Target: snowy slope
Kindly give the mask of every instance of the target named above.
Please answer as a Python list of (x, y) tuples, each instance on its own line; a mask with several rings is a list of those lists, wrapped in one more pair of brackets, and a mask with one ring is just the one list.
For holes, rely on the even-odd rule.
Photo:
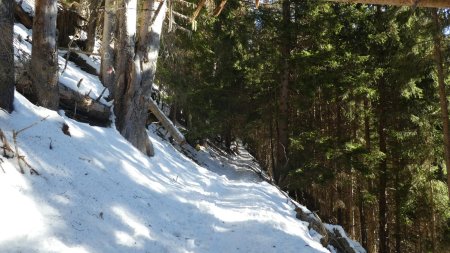
[[(113, 128), (94, 127), (74, 121), (53, 111), (33, 105), (16, 92), (15, 111), (10, 115), (0, 109), (0, 129), (5, 133), (9, 143), (14, 147), (13, 132), (28, 128), (17, 135), (17, 147), (20, 153), (41, 175), (19, 174), (17, 158), (0, 158), (0, 252), (171, 252), (329, 252), (319, 244), (319, 237), (312, 231), (308, 231), (307, 224), (295, 218), (294, 206), (274, 187), (260, 179), (253, 171), (258, 171), (258, 166), (246, 151), (235, 157), (223, 157), (214, 148), (200, 151), (190, 150), (201, 167), (183, 155), (154, 133), (154, 129), (149, 130), (149, 135), (155, 147), (156, 157), (148, 158), (133, 147)], [(60, 81), (65, 85), (84, 94), (89, 93), (92, 98), (97, 98), (104, 88), (96, 76), (89, 75), (70, 62), (65, 72), (61, 72), (66, 60), (59, 56)], [(16, 23), (14, 29), (15, 33), (16, 63), (29, 57), (31, 53), (31, 31)], [(70, 136), (64, 134), (62, 128), (65, 123), (69, 126)], [(83, 78), (82, 86), (77, 87), (79, 78)], [(108, 104), (102, 97), (101, 102)]]
[[(156, 156), (152, 158), (146, 157), (124, 140), (115, 129), (95, 127), (74, 121), (49, 110), (31, 104), (19, 94), (16, 94), (15, 111), (10, 115), (0, 111), (0, 126), (12, 145), (12, 132), (22, 129), (48, 116), (45, 120), (19, 134), (17, 144), (20, 154), (25, 155), (26, 159), (41, 175), (19, 174), (17, 160), (2, 158), (0, 180), (0, 252), (329, 252), (317, 242), (313, 240), (305, 223), (295, 219), (293, 208), (277, 190), (267, 183), (245, 177), (239, 180), (239, 172), (232, 178), (233, 171), (227, 171), (227, 175), (211, 171), (199, 166), (182, 155), (150, 130), (149, 134), (155, 146)], [(71, 136), (65, 135), (61, 129), (64, 122), (68, 125)], [(223, 170), (222, 165), (217, 163), (217, 171)]]
[[(109, 96), (109, 91), (107, 90), (102, 94), (104, 88), (98, 77), (87, 73), (74, 64), (73, 62), (69, 61), (65, 70), (64, 69), (66, 62), (66, 58), (62, 57), (65, 53), (65, 51), (59, 51), (58, 63), (59, 65), (59, 81), (65, 86), (82, 94), (88, 94), (92, 99), (96, 99), (101, 95), (99, 102), (109, 106), (112, 104), (104, 99)], [(18, 66), (22, 67), (22, 65), (31, 59), (31, 49), (32, 51), (30, 40), (32, 40), (32, 30), (25, 27), (21, 24), (17, 23), (14, 26), (14, 37), (15, 57), (15, 61)], [(95, 56), (88, 56), (80, 54), (83, 59), (98, 69), (100, 62)], [(81, 83), (78, 82), (82, 79)]]

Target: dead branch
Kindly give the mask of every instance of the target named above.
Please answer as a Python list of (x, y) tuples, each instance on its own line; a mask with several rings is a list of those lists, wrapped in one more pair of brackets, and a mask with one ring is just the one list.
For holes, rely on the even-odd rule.
[(198, 4), (197, 3), (197, 7), (193, 14), (191, 18), (191, 22), (194, 22), (199, 14), (201, 10), (204, 6), (206, 4), (206, 0), (200, 0)]
[(17, 136), (20, 133), (25, 131), (38, 124), (41, 122), (46, 120), (49, 116), (48, 114), (47, 116), (39, 120), (24, 128), (23, 128), (16, 132)]
[(102, 97), (107, 89), (106, 86), (101, 93), (95, 101), (99, 102)]
[(182, 14), (178, 12), (174, 11), (171, 12), (175, 15), (173, 16), (175, 16), (179, 18), (183, 19), (189, 22), (190, 20), (190, 18), (189, 17)]
[(1, 129), (0, 130), (0, 140), (3, 144), (4, 145), (0, 148), (3, 150), (3, 157), (8, 158), (13, 158), (14, 156), (14, 152), (10, 145), (9, 144), (6, 138), (6, 137)]
[(157, 8), (157, 9), (154, 14), (150, 23), (150, 25), (151, 27), (159, 14), (159, 12), (160, 12), (163, 5), (165, 1), (166, 0), (164, 0), (160, 2)]
[(98, 56), (102, 56), (98, 53), (89, 52), (78, 49), (70, 48), (60, 47), (57, 49), (62, 50), (74, 53), (80, 53), (84, 54)]
[(7, 173), (6, 172), (3, 168), (1, 164), (4, 162), (2, 158), (0, 158), (0, 168), (2, 169), (3, 173)]
[(178, 144), (181, 145), (185, 143), (186, 141), (185, 137), (159, 108), (157, 104), (155, 103), (153, 99), (149, 98), (148, 97), (149, 103), (149, 109), (161, 123), (161, 124)]
[(20, 173), (24, 174), (25, 173), (21, 163), (20, 161), (23, 160), (19, 154), (17, 142), (17, 137), (18, 133), (17, 132), (13, 130), (13, 138), (15, 149), (15, 154), (17, 154), (17, 158), (18, 158), (17, 160), (19, 168)]
[(224, 8), (227, 2), (227, 0), (222, 0), (220, 4), (217, 6), (213, 12), (213, 16), (215, 17), (219, 16), (222, 11)]
[(81, 84), (83, 80), (83, 78), (82, 78), (78, 81), (77, 86), (77, 88), (80, 88)]

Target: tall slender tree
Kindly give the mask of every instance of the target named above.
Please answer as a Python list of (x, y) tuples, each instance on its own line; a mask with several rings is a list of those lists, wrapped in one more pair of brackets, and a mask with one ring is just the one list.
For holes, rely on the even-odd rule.
[(142, 21), (141, 27), (136, 42), (137, 0), (124, 0), (122, 7), (123, 11), (120, 13), (119, 24), (120, 33), (119, 38), (120, 53), (117, 60), (119, 64), (117, 68), (117, 76), (116, 85), (114, 90), (115, 103), (116, 125), (120, 133), (138, 149), (150, 156), (154, 153), (151, 143), (146, 133), (145, 125), (150, 99), (150, 93), (156, 70), (157, 59), (159, 50), (161, 32), (166, 10), (166, 1), (159, 2), (152, 0), (145, 1), (140, 20)]
[(101, 59), (100, 78), (102, 81), (103, 85), (109, 89), (111, 95), (114, 96), (114, 80), (115, 76), (114, 65), (115, 54), (114, 53), (114, 49), (112, 45), (114, 42), (115, 36), (116, 14), (117, 8), (115, 0), (105, 0), (104, 22), (103, 27), (103, 31), (101, 53)]
[(450, 199), (450, 127), (449, 118), (448, 103), (445, 80), (442, 51), (442, 28), (439, 16), (438, 9), (432, 9), (431, 13), (434, 26), (433, 29), (433, 40), (434, 44), (433, 49), (434, 61), (436, 66), (440, 105), (441, 116), (443, 125), (444, 154), (444, 159), (447, 170), (447, 183), (449, 199)]
[(291, 69), (290, 61), (291, 53), (291, 0), (283, 0), (282, 5), (282, 21), (283, 29), (280, 38), (281, 66), (278, 105), (278, 113), (277, 132), (278, 136), (277, 149), (277, 164), (273, 174), (275, 182), (278, 184), (283, 182), (288, 164), (289, 140), (289, 125), (288, 118), (289, 104), (288, 106), (289, 97)]
[(13, 39), (13, 24), (14, 20), (13, 9), (14, 0), (1, 0), (0, 3), (0, 92), (0, 107), (10, 112), (13, 110), (14, 88), (14, 62)]
[(57, 4), (57, 0), (35, 0), (35, 15), (33, 21), (33, 37), (31, 63), (31, 73), (32, 89), (36, 97), (37, 103), (40, 105), (54, 110), (58, 109), (59, 102), (58, 77), (58, 62), (56, 38)]

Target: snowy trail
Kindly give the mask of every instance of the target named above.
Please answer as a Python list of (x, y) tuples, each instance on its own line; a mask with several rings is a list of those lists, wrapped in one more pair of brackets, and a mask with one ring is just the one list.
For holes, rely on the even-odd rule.
[[(113, 128), (94, 127), (77, 122), (55, 112), (34, 105), (16, 92), (15, 111), (10, 115), (0, 110), (0, 128), (5, 133), (9, 143), (13, 144), (13, 133), (47, 117), (47, 119), (20, 133), (17, 139), (18, 151), (42, 175), (23, 175), (18, 172), (17, 160), (0, 157), (0, 253), (32, 252), (88, 252), (92, 253), (137, 252), (197, 252), (201, 253), (212, 252), (284, 252), (330, 252), (320, 245), (318, 235), (311, 236), (306, 223), (295, 219), (294, 208), (276, 188), (260, 179), (256, 172), (258, 167), (249, 154), (244, 152), (238, 157), (224, 157), (210, 149), (198, 152), (191, 150), (201, 167), (183, 155), (151, 130), (149, 135), (155, 147), (155, 157), (148, 158), (133, 147)], [(70, 62), (60, 81), (65, 85), (84, 94), (89, 93), (91, 97), (97, 98), (104, 88), (96, 76), (89, 75)], [(31, 52), (31, 45), (27, 40), (31, 35), (31, 31), (17, 23), (14, 28), (15, 34), (16, 61), (27, 58)], [(69, 126), (70, 136), (65, 135), (62, 130), (64, 123)], [(66, 60), (59, 56), (61, 70)], [(82, 77), (84, 81), (82, 86), (76, 87)], [(102, 97), (101, 102), (108, 104)]]
[[(60, 116), (56, 112), (34, 106), (19, 94), (16, 96), (15, 111), (10, 115), (0, 111), (0, 126), (12, 144), (12, 131), (21, 129), (49, 115), (48, 119), (21, 133), (17, 139), (20, 153), (25, 155), (28, 162), (40, 172), (41, 176), (22, 175), (17, 172), (16, 160), (3, 158), (2, 168), (6, 171), (0, 173), (0, 252), (313, 252), (329, 252), (310, 236), (306, 223), (296, 220), (293, 208), (274, 187), (251, 176), (250, 172), (233, 171), (233, 166), (224, 166), (213, 159), (208, 160), (210, 171), (195, 164), (150, 130), (149, 135), (155, 146), (156, 154), (155, 158), (148, 158), (128, 144), (114, 129), (94, 127)], [(71, 136), (65, 135), (61, 129), (64, 122), (68, 125)]]

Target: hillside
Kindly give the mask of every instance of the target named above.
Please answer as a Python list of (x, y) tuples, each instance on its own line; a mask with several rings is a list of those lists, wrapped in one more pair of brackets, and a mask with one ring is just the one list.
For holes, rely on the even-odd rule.
[[(320, 242), (321, 236), (308, 228), (308, 223), (298, 220), (294, 209), (298, 204), (291, 201), (275, 187), (260, 178), (261, 169), (254, 158), (242, 147), (239, 155), (231, 156), (212, 148), (206, 148), (196, 151), (190, 147), (186, 147), (195, 162), (180, 152), (158, 133), (157, 127), (153, 125), (147, 131), (155, 149), (155, 157), (149, 158), (138, 151), (121, 136), (115, 128), (91, 126), (68, 118), (62, 110), (57, 112), (34, 105), (16, 91), (13, 114), (0, 111), (0, 127), (6, 138), (0, 141), (3, 151), (0, 161), (0, 252), (306, 252), (335, 252), (333, 247), (324, 248)], [(82, 94), (86, 94), (106, 105), (111, 105), (104, 99), (109, 92), (102, 93), (103, 87), (96, 76), (85, 73), (70, 61), (64, 73), (65, 58), (59, 57), (60, 73), (60, 82), (65, 86)], [(14, 28), (16, 62), (24, 63), (31, 53), (31, 31), (17, 23)], [(358, 244), (350, 242), (356, 252), (365, 252)], [(89, 64), (99, 64), (94, 58)], [(307, 213), (311, 213), (305, 207), (301, 207)]]
[[(131, 145), (113, 128), (97, 127), (75, 121), (65, 116), (63, 111), (55, 112), (32, 104), (16, 91), (14, 112), (10, 115), (0, 110), (0, 127), (6, 138), (3, 148), (7, 142), (15, 153), (19, 153), (30, 166), (23, 163), (19, 166), (17, 156), (11, 158), (11, 152), (6, 152), (0, 161), (0, 201), (2, 205), (0, 212), (0, 252), (328, 252), (319, 242), (320, 236), (314, 231), (308, 229), (308, 224), (295, 218), (294, 206), (278, 189), (261, 179), (256, 172), (261, 170), (253, 157), (242, 149), (239, 156), (225, 156), (212, 149), (189, 150), (201, 167), (178, 151), (167, 141), (161, 138), (154, 126), (147, 132), (155, 147), (155, 157), (150, 158), (142, 154)], [(102, 87), (97, 77), (85, 73), (70, 61), (59, 81), (83, 94), (90, 90), (91, 97), (98, 97)], [(18, 59), (28, 56), (30, 44), (23, 40), (16, 40), (16, 54)], [(30, 36), (30, 31), (20, 25), (15, 25), (16, 38)], [(83, 87), (76, 88), (78, 78), (84, 78)], [(35, 169), (39, 174), (30, 175), (31, 168)], [(64, 65), (65, 59), (60, 56), (60, 66)], [(14, 144), (14, 131), (18, 134)], [(23, 168), (26, 174), (18, 173)]]
[[(53, 111), (34, 106), (20, 95), (16, 95), (15, 110), (11, 115), (0, 112), (0, 127), (12, 144), (12, 132), (40, 122), (18, 134), (17, 145), (19, 152), (40, 175), (20, 174), (16, 159), (2, 158), (0, 180), (0, 201), (2, 205), (0, 212), (0, 252), (328, 252), (310, 234), (305, 223), (295, 219), (295, 213), (291, 205), (286, 203), (286, 198), (267, 182), (261, 182), (254, 173), (228, 164), (221, 164), (218, 160), (213, 172), (199, 166), (181, 154), (155, 134), (153, 130), (148, 133), (155, 146), (156, 154), (153, 158), (146, 157), (131, 146), (112, 128), (93, 127), (72, 120)], [(68, 124), (70, 136), (63, 133), (62, 124)]]

